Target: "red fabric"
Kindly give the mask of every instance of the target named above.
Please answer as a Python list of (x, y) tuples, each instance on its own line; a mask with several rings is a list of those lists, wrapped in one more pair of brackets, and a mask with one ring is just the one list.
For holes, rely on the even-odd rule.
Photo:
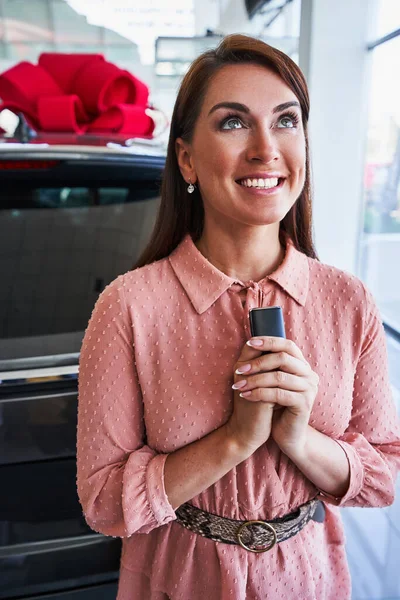
[(0, 104), (0, 110), (7, 108), (15, 113), (22, 112), (33, 127), (37, 130), (53, 132), (71, 132), (81, 134), (86, 132), (117, 133), (142, 136), (151, 135), (154, 129), (154, 121), (145, 113), (149, 91), (145, 84), (128, 72), (105, 60), (102, 54), (67, 54), (45, 53), (40, 56), (38, 65), (22, 62), (0, 75), (0, 96), (4, 104)]
[(103, 55), (99, 54), (74, 54), (42, 53), (38, 59), (39, 66), (46, 70), (58, 84), (67, 94), (74, 93), (73, 88), (73, 83), (81, 68), (88, 62), (104, 61)]
[(41, 96), (53, 95), (52, 96), (63, 94), (63, 91), (46, 71), (39, 66), (34, 65), (28, 62), (21, 62), (0, 75), (0, 95), (3, 100), (19, 106), (21, 111), (35, 112), (38, 98)]
[(84, 133), (86, 128), (86, 123), (90, 120), (84, 109), (81, 99), (75, 95), (56, 96), (39, 98), (38, 105), (38, 111), (39, 121), (42, 129), (49, 132), (69, 131), (73, 130), (76, 133)]
[(148, 135), (152, 133), (154, 129), (154, 121), (147, 115), (142, 115), (143, 107), (139, 106), (125, 104), (122, 104), (111, 107), (87, 127), (87, 132), (105, 132), (110, 131), (122, 133), (129, 133), (135, 126), (137, 135)]

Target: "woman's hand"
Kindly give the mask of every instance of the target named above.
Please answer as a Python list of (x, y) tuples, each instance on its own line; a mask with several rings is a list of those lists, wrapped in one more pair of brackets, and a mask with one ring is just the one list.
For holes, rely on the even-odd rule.
[[(242, 436), (245, 431), (251, 440), (259, 440), (264, 436), (266, 441), (270, 434), (283, 452), (289, 455), (297, 455), (303, 451), (306, 444), (309, 419), (318, 388), (319, 377), (311, 368), (294, 342), (283, 338), (273, 337), (257, 337), (250, 340), (243, 349), (236, 366), (234, 388), (239, 389), (240, 394), (239, 398), (247, 404), (242, 404), (235, 398), (232, 419), (241, 425)], [(253, 422), (259, 418), (259, 423)]]
[[(244, 378), (248, 375), (238, 373), (238, 371), (253, 363), (251, 361), (258, 358), (261, 353), (245, 344), (234, 368), (234, 398), (232, 415), (224, 427), (226, 430), (230, 439), (234, 440), (238, 446), (242, 449), (246, 457), (251, 455), (260, 446), (267, 441), (270, 436), (271, 432), (273, 412), (273, 404), (269, 403), (250, 401), (241, 397), (240, 392), (244, 389), (251, 389), (248, 387), (242, 387), (241, 382), (247, 381)], [(256, 367), (254, 363), (254, 371), (255, 372)]]

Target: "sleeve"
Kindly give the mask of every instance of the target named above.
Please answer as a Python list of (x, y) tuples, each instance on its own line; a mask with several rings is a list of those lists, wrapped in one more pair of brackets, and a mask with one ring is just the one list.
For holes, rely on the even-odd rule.
[(343, 448), (349, 462), (350, 470), (350, 483), (346, 494), (340, 499), (321, 492), (320, 499), (339, 506), (378, 507), (391, 505), (394, 500), (396, 476), (400, 466), (400, 430), (398, 414), (392, 397), (389, 376), (385, 333), (376, 304), (370, 292), (363, 285), (366, 296), (367, 315), (363, 332), (361, 348), (354, 378), (352, 415), (348, 428), (342, 437), (335, 441)]
[(175, 513), (167, 498), (164, 487), (164, 465), (168, 454), (158, 454), (146, 444), (142, 397), (136, 370), (132, 324), (123, 296), (124, 276), (120, 276), (103, 291), (94, 308), (82, 343), (79, 365), (79, 391), (77, 445), (77, 478), (78, 494), (87, 522), (92, 529), (106, 535), (127, 537), (136, 532), (146, 533), (176, 518)]

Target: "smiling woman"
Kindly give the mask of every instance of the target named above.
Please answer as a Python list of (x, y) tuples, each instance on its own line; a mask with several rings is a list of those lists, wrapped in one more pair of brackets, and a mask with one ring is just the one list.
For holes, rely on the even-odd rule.
[[(287, 232), (297, 248), (308, 256), (316, 258), (312, 237), (311, 194), (307, 128), (309, 112), (309, 96), (304, 76), (296, 64), (282, 52), (256, 39), (238, 35), (226, 37), (217, 49), (206, 52), (194, 61), (180, 87), (171, 121), (171, 129), (159, 216), (150, 242), (136, 265), (141, 266), (169, 255), (188, 232), (196, 242), (204, 232), (204, 186), (211, 185), (208, 173), (205, 181), (193, 173), (189, 178), (197, 183), (197, 192), (190, 203), (186, 202), (185, 181), (189, 182), (188, 176), (180, 177), (181, 167), (178, 163), (179, 158), (184, 159), (183, 152), (198, 147), (204, 157), (214, 157), (219, 146), (224, 153), (227, 148), (240, 143), (243, 151), (243, 132), (232, 140), (229, 136), (238, 134), (237, 129), (245, 129), (249, 154), (256, 149), (255, 143), (278, 142), (277, 135), (272, 136), (273, 124), (286, 141), (286, 147), (296, 145), (292, 152), (302, 163), (297, 186), (291, 177), (293, 173), (285, 173), (275, 168), (276, 160), (272, 160), (266, 169), (255, 156), (250, 168), (237, 165), (244, 172), (235, 174), (243, 179), (263, 179), (265, 174), (277, 176), (285, 194), (290, 190), (292, 196), (298, 187), (298, 195), (280, 223), (280, 232)], [(270, 140), (266, 139), (268, 129), (272, 132)], [(214, 151), (213, 141), (219, 142)], [(227, 134), (228, 139), (222, 137), (223, 132)], [(248, 146), (252, 140), (253, 150)]]
[[(265, 236), (279, 244), (280, 223), (292, 208), (300, 195), (305, 183), (305, 160), (306, 148), (304, 131), (301, 121), (301, 108), (293, 92), (276, 73), (261, 65), (244, 63), (225, 66), (215, 74), (209, 86), (190, 141), (186, 141), (181, 137), (176, 140), (178, 162), (183, 178), (197, 183), (205, 213), (204, 228), (196, 246), (209, 258), (212, 239), (219, 239), (225, 248), (227, 262), (233, 267), (226, 270), (229, 275), (243, 278), (248, 260), (236, 243), (238, 234), (242, 240), (257, 235), (260, 242), (259, 249), (252, 243), (255, 252), (260, 256), (265, 253)], [(259, 273), (247, 274), (259, 279), (279, 265), (262, 262)], [(271, 251), (278, 260), (282, 258), (271, 243)], [(230, 233), (235, 229), (235, 237)]]
[[(307, 127), (309, 104), (305, 77), (288, 56), (258, 40), (240, 35), (226, 37), (217, 49), (206, 52), (193, 63), (182, 83), (173, 113), (159, 215), (153, 235), (136, 268), (113, 281), (100, 296), (87, 328), (80, 356), (78, 439), (78, 491), (87, 521), (95, 531), (124, 538), (118, 600), (262, 600), (349, 600), (351, 588), (338, 506), (384, 506), (393, 502), (395, 474), (400, 463), (400, 429), (389, 385), (384, 333), (374, 299), (359, 279), (318, 261), (313, 248)], [(288, 339), (270, 336), (250, 337), (249, 310), (281, 306)]]

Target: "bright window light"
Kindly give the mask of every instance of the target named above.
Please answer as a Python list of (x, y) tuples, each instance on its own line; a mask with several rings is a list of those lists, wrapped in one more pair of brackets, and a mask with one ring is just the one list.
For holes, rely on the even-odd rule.
[(162, 0), (134, 0), (80, 0), (64, 0), (79, 14), (85, 16), (89, 24), (104, 27), (113, 31), (137, 44), (142, 64), (154, 64), (154, 49), (155, 39), (160, 36), (180, 36), (185, 37), (195, 35), (195, 25), (193, 0), (174, 0), (173, 4)]

